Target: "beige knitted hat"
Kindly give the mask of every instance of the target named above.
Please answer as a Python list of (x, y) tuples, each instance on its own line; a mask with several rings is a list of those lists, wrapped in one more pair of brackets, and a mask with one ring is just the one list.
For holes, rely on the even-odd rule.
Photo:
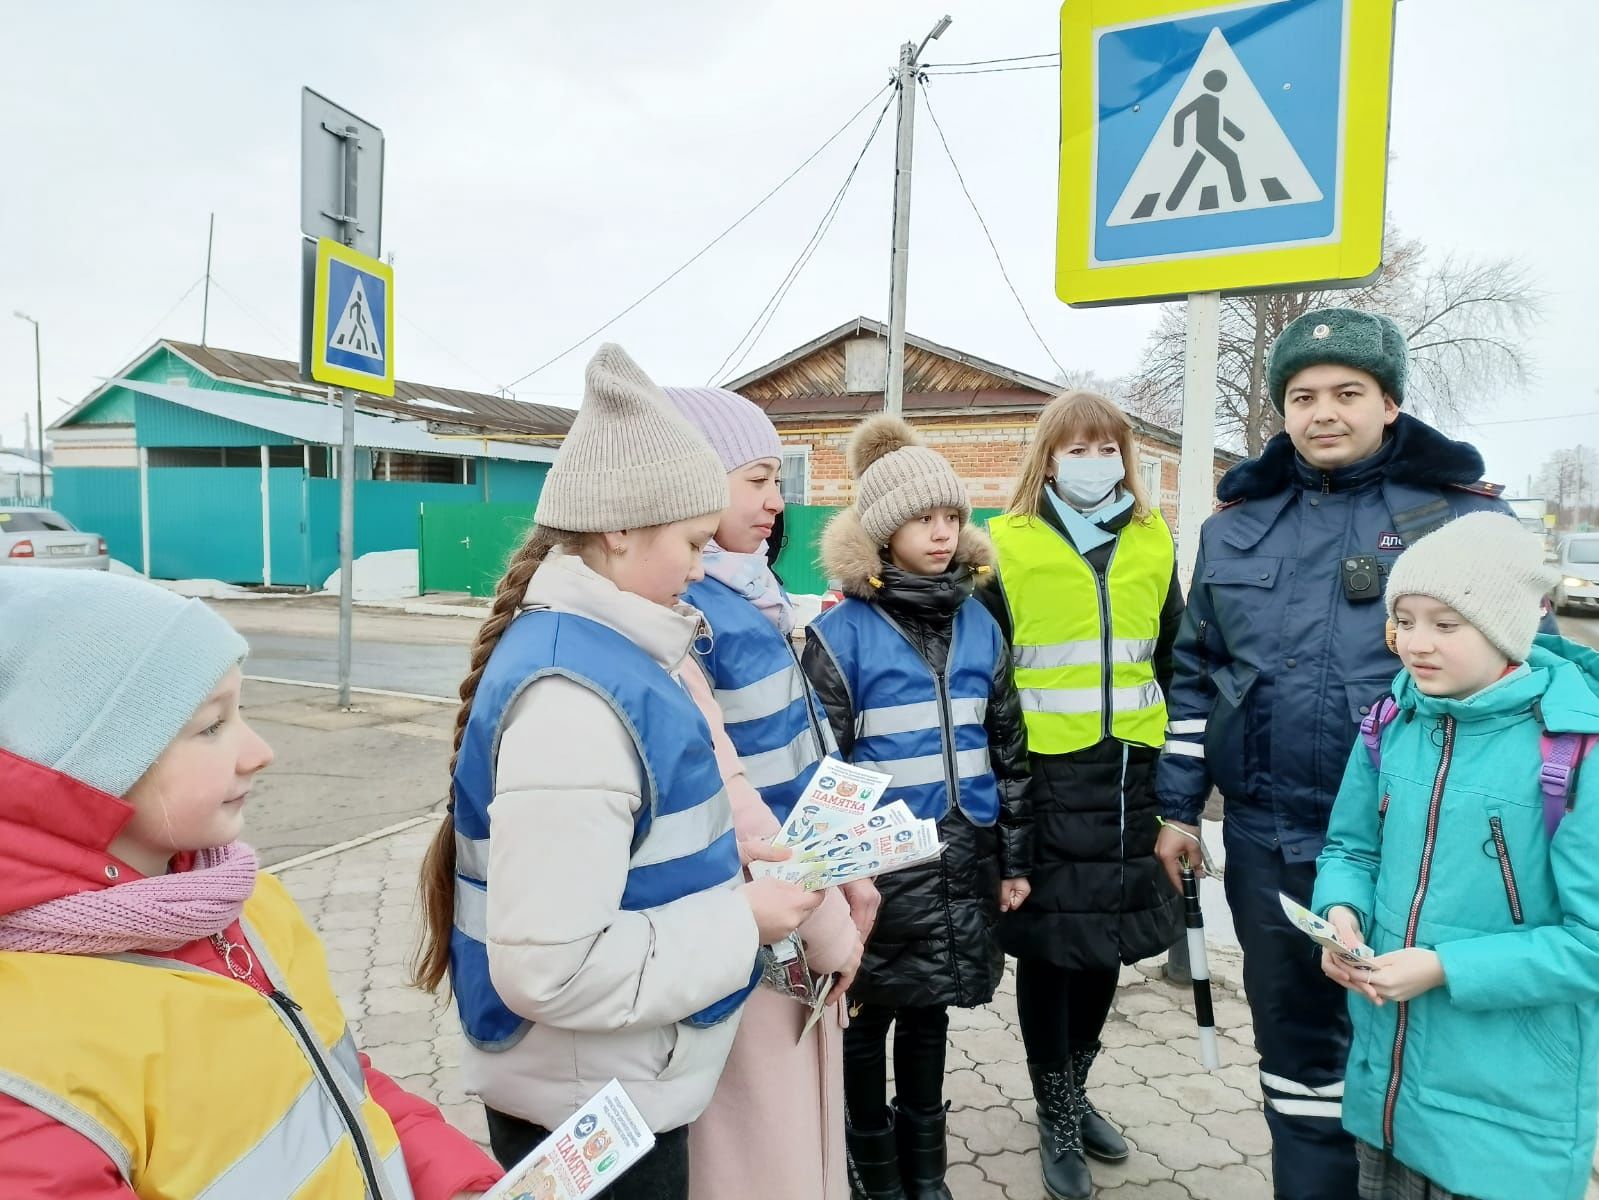
[(1428, 596), (1454, 609), (1512, 661), (1520, 664), (1527, 659), (1540, 622), (1543, 598), (1558, 580), (1558, 572), (1544, 561), (1542, 541), (1506, 513), (1478, 512), (1462, 516), (1417, 541), (1399, 557), (1390, 574), (1386, 590), (1386, 609), (1392, 618), (1397, 600), (1406, 595)]
[(963, 523), (970, 518), (971, 507), (964, 487), (948, 460), (924, 445), (911, 427), (900, 418), (882, 413), (866, 420), (853, 435), (847, 451), (851, 472), (857, 481), (856, 507), (863, 530), (878, 546), (886, 546), (893, 534), (913, 517), (935, 507), (959, 508)]
[(537, 525), (573, 532), (610, 532), (668, 524), (720, 512), (730, 503), (726, 471), (713, 448), (674, 408), (663, 393), (619, 345), (602, 344), (586, 368), (584, 400), (543, 485), (535, 515)]

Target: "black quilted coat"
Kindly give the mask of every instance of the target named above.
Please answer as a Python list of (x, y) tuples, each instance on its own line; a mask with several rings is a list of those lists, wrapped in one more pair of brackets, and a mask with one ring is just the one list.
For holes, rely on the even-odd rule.
[[(995, 664), (994, 682), (986, 718), (991, 764), (998, 782), (1001, 810), (996, 826), (976, 827), (954, 805), (938, 825), (947, 848), (939, 860), (878, 878), (882, 904), (849, 997), (885, 1007), (948, 1005), (970, 1008), (990, 1001), (1001, 977), (1004, 957), (994, 936), (1001, 879), (1027, 876), (1031, 859), (1031, 828), (1026, 733), (1006, 651)], [(837, 546), (842, 529), (833, 527), (824, 543), (824, 561), (848, 594), (882, 604), (915, 645), (915, 650), (937, 671), (947, 660), (954, 614), (973, 594), (976, 565), (988, 566), (991, 549), (984, 534), (970, 528), (962, 538), (954, 566), (938, 577), (909, 575), (880, 560), (871, 544), (849, 546), (841, 564)], [(823, 642), (809, 637), (801, 662), (827, 712), (843, 758), (849, 759), (855, 739), (855, 718), (847, 685)], [(855, 514), (848, 511), (835, 520), (850, 525)]]

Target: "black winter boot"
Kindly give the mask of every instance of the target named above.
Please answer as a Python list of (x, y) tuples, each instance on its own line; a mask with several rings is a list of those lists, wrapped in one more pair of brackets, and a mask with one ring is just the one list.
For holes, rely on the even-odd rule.
[(1034, 1089), (1040, 1138), (1041, 1169), (1046, 1190), (1053, 1200), (1088, 1200), (1093, 1194), (1092, 1180), (1085, 1157), (1070, 1064), (1042, 1064), (1029, 1062), (1029, 1069)]
[(907, 1200), (902, 1186), (893, 1111), (889, 1110), (887, 1126), (877, 1130), (857, 1130), (846, 1121), (846, 1137), (852, 1200)]
[(907, 1200), (954, 1200), (945, 1183), (947, 1164), (946, 1125), (947, 1103), (933, 1114), (916, 1113), (901, 1107), (896, 1100), (894, 1104), (901, 1175)]
[(1072, 1073), (1076, 1104), (1080, 1119), (1083, 1147), (1087, 1154), (1103, 1162), (1119, 1162), (1126, 1159), (1130, 1152), (1128, 1145), (1118, 1130), (1094, 1108), (1086, 1093), (1086, 1078), (1100, 1050), (1098, 1043), (1071, 1051)]

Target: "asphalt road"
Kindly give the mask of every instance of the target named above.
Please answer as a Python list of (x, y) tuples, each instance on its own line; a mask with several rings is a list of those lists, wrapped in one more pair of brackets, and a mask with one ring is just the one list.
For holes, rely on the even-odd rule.
[[(402, 642), (357, 640), (352, 645), (351, 681), (354, 686), (449, 698), (455, 693), (467, 669), (468, 646), (415, 645)], [(297, 636), (271, 633), (247, 633), (251, 649), (246, 672), (251, 676), (330, 684), (338, 682), (338, 638)]]
[[(458, 617), (420, 617), (397, 613), (361, 613), (357, 615), (352, 654), (352, 683), (357, 686), (447, 698), (455, 696), (468, 664), (470, 644), (479, 626), (476, 620)], [(217, 605), (251, 643), (248, 675), (329, 684), (337, 683), (337, 611), (335, 606), (313, 607), (302, 601), (227, 602)], [(1559, 622), (1566, 635), (1599, 650), (1599, 617), (1565, 617)]]
[[(437, 617), (357, 609), (352, 646), (352, 682), (354, 686), (446, 698), (454, 697), (466, 672), (471, 642), (480, 627), (477, 620), (461, 617)], [(336, 604), (312, 599), (211, 602), (251, 644), (245, 673), (250, 676), (328, 684), (338, 681), (338, 625)]]

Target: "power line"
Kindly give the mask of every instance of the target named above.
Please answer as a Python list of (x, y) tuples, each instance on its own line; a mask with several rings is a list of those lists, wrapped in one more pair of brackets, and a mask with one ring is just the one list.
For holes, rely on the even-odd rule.
[(930, 76), (943, 76), (977, 75), (1046, 69), (1051, 70), (1058, 70), (1061, 64), (1057, 61), (1018, 66), (986, 68), (966, 70), (928, 70), (923, 73)]
[(399, 318), (450, 359), (483, 382), (492, 390), (498, 390), (498, 385), (493, 383), (491, 377), (476, 368), (414, 320), (402, 312)]
[(708, 382), (713, 383), (727, 371), (729, 362), (743, 349), (743, 354), (731, 368), (734, 373), (742, 365), (770, 324), (782, 302), (820, 245), (835, 218), (863, 160), (874, 142), (888, 110), (895, 100), (892, 95), (885, 103), (871, 129), (866, 140), (818, 225), (772, 295), (734, 346), (711, 375)]
[(206, 276), (202, 275), (194, 280), (178, 299), (138, 340), (133, 349), (118, 360), (118, 368), (131, 361), (134, 356), (144, 350), (149, 343), (150, 339), (162, 326), (182, 305), (205, 280)]
[(1488, 421), (1477, 421), (1467, 420), (1463, 423), (1473, 428), (1491, 426), (1512, 425), (1573, 419), (1595, 416), (1599, 416), (1599, 410), (1590, 410), (1580, 412)]
[(281, 331), (276, 328), (247, 305), (236, 295), (223, 285), (219, 278), (213, 273), (210, 277), (211, 284), (232, 302), (236, 307), (270, 335), (275, 343), (292, 351), (296, 349), (294, 342), (284, 337)]
[(588, 342), (642, 304), (723, 240), (761, 208), (850, 127), (881, 96), (893, 86), (892, 80), (886, 83), (841, 126), (781, 181), (712, 240), (647, 291), (619, 312), (572, 344), (504, 386), (507, 391), (545, 369)]
[(922, 86), (922, 95), (930, 118), (952, 168), (963, 192), (986, 237), (1002, 276), (1034, 336), (1058, 371), (1065, 373), (1065, 369), (1042, 336), (1008, 273), (994, 239), (965, 181), (929, 99), (927, 87)]
[(939, 69), (949, 67), (981, 67), (997, 64), (1014, 63), (1047, 58), (1059, 59), (1060, 51), (1049, 52), (1019, 56), (1013, 56), (989, 59), (946, 63), (924, 64), (929, 69)]

